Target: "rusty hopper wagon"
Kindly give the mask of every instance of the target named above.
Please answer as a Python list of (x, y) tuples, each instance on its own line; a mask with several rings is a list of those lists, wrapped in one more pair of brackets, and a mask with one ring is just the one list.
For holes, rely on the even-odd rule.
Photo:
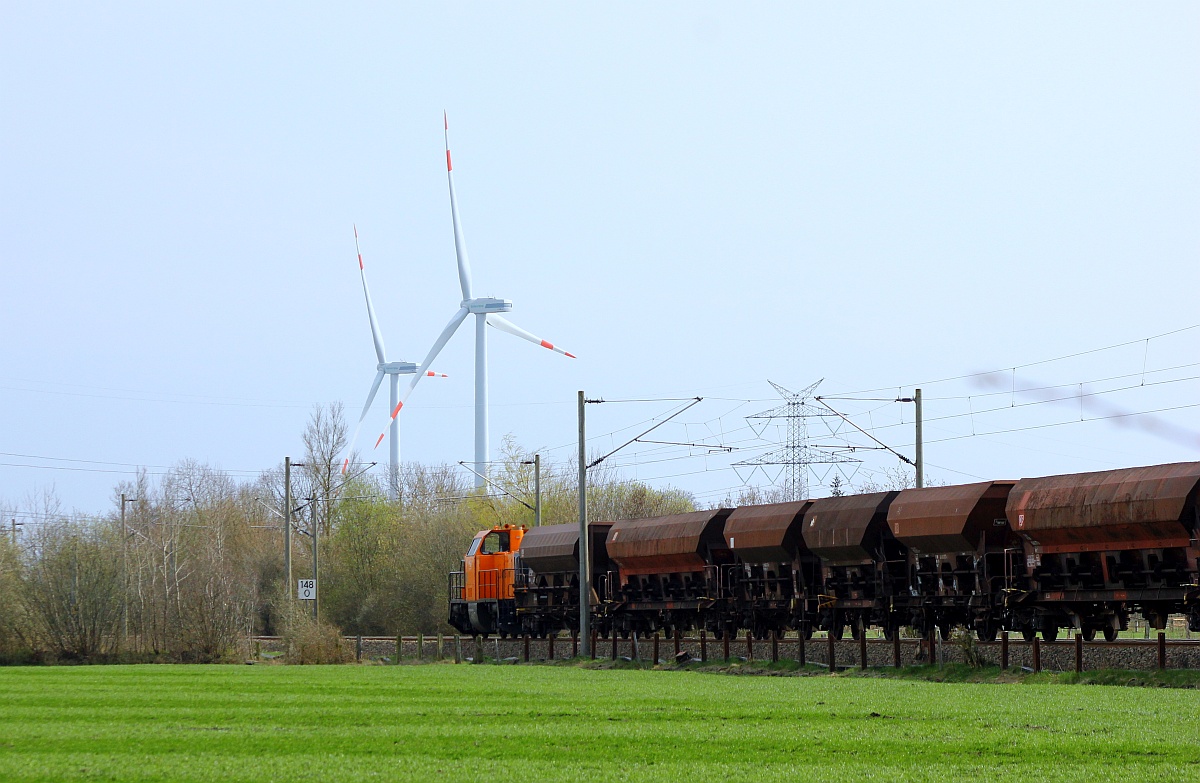
[(608, 599), (611, 603), (611, 627), (624, 635), (634, 632), (672, 631), (677, 627), (683, 629), (701, 627), (707, 610), (711, 609), (720, 591), (719, 579), (720, 567), (732, 563), (733, 557), (725, 542), (722, 531), (731, 509), (718, 509), (645, 519), (614, 521), (607, 540), (607, 553), (618, 570), (608, 576)]
[(724, 567), (721, 582), (728, 616), (714, 618), (709, 627), (720, 637), (743, 626), (759, 638), (793, 629), (812, 637), (821, 564), (805, 544), (801, 531), (804, 515), (814, 501), (804, 501), (741, 507), (733, 511), (725, 523), (724, 535), (730, 550), (736, 557), (735, 562)]
[[(522, 540), (520, 567), (514, 576), (514, 596), (520, 632), (537, 637), (564, 630), (577, 631), (579, 626), (579, 527), (576, 523), (532, 528)], [(588, 526), (592, 578), (589, 599), (591, 607), (597, 607), (605, 590), (604, 581), (610, 566), (605, 543), (612, 523), (593, 523)]]
[(841, 639), (845, 625), (850, 625), (852, 637), (858, 639), (865, 627), (875, 624), (890, 628), (887, 618), (879, 616), (894, 591), (892, 572), (902, 560), (902, 555), (886, 524), (887, 509), (899, 492), (893, 491), (825, 498), (814, 501), (804, 516), (802, 531), (808, 549), (821, 560), (823, 576), (819, 598), (819, 627)]
[(1017, 584), (1011, 602), (1011, 626), (1030, 634), (1039, 629), (1047, 639), (1055, 637), (1058, 627), (1078, 627), (1089, 640), (1099, 629), (1108, 640), (1127, 625), (1129, 610), (1138, 609), (1156, 628), (1164, 629), (1168, 612), (1188, 610), (1192, 628), (1200, 628), (1197, 580), (1200, 571), (1199, 520), (1197, 504), (1200, 463), (1195, 462), (1020, 480), (1010, 493), (1007, 505), (1008, 523), (1023, 542), (1027, 578)]
[(1018, 540), (1009, 528), (1005, 512), (1008, 495), (1016, 481), (991, 481), (964, 485), (902, 490), (890, 506), (887, 519), (893, 538), (907, 550), (907, 571), (903, 585), (911, 589), (907, 596), (897, 599), (891, 622), (926, 630), (937, 627), (946, 639), (952, 626), (962, 626), (976, 630), (981, 640), (993, 640), (1002, 626), (1003, 601), (1014, 574), (1023, 570), (1023, 560), (1019, 557)]

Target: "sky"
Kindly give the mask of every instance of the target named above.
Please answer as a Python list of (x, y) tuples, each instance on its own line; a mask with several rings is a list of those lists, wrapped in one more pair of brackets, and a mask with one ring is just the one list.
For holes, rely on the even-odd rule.
[[(814, 392), (899, 454), (913, 455), (913, 405), (893, 401), (923, 388), (927, 475), (950, 484), (1200, 459), (1200, 225), (1200, 8), (1191, 3), (828, 4), (824, 3), (401, 4), (5, 3), (0, 45), (0, 511), (16, 519), (48, 490), (81, 514), (113, 511), (113, 487), (141, 467), (154, 476), (189, 458), (247, 479), (302, 453), (301, 435), (314, 406), (341, 402), (354, 423), (376, 367), (355, 254), (355, 224), (389, 359), (419, 362), (460, 303), (443, 152), (443, 112), (448, 113), (458, 198), (477, 294), (512, 299), (511, 321), (577, 355), (573, 360), (489, 330), (492, 456), (504, 437), (564, 464), (576, 451), (576, 391), (613, 402), (588, 406), (589, 451), (602, 455), (678, 409), (684, 397), (704, 400), (645, 438), (683, 445), (635, 443), (608, 459), (622, 477), (691, 491), (702, 504), (776, 477), (731, 466), (779, 447), (785, 423), (744, 419), (782, 403), (769, 382)], [(423, 380), (401, 413), (401, 458), (434, 465), (473, 459), (473, 332), (466, 323), (435, 363), (450, 378)], [(813, 466), (811, 494), (822, 495), (836, 471), (856, 486), (903, 464), (859, 431), (813, 418), (811, 441), (856, 462)], [(355, 445), (364, 461), (387, 462), (387, 444), (371, 449), (387, 418), (385, 386)]]

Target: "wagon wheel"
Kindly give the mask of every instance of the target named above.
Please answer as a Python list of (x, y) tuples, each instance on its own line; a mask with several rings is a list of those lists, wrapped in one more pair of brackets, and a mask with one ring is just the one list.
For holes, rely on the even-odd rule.
[(1042, 636), (1044, 641), (1049, 642), (1054, 642), (1057, 638), (1059, 629), (1054, 623), (1044, 623), (1042, 629)]
[(949, 622), (943, 622), (938, 624), (938, 633), (941, 640), (946, 642), (951, 637), (951, 626)]
[(1111, 625), (1106, 625), (1103, 630), (1103, 636), (1106, 642), (1113, 642), (1117, 639), (1118, 633), (1118, 629)]
[(836, 640), (841, 640), (844, 632), (844, 627), (840, 624), (836, 624), (830, 628), (828, 632), (829, 636)]
[(1022, 637), (1025, 642), (1032, 642), (1036, 635), (1036, 631), (1031, 628), (1023, 628), (1021, 631)]
[(1082, 630), (1082, 637), (1084, 641), (1091, 642), (1095, 640), (1096, 636), (1096, 629), (1093, 627), (1087, 627)]
[(851, 620), (850, 624), (851, 638), (858, 641), (864, 634), (864, 622), (861, 615), (857, 615)]
[(998, 631), (997, 623), (992, 620), (983, 620), (976, 626), (976, 633), (979, 640), (983, 642), (991, 642), (995, 641)]

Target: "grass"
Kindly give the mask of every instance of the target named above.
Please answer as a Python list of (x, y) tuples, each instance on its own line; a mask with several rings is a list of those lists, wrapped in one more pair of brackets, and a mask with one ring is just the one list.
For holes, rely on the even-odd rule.
[(1067, 686), (1033, 679), (1009, 686), (880, 678), (876, 676), (732, 677), (699, 672), (585, 668), (574, 666), (165, 666), (43, 667), (0, 669), (0, 781), (96, 780), (177, 781), (433, 780), (526, 781), (615, 780), (619, 781), (934, 780), (983, 775), (988, 780), (1081, 780), (1107, 777), (1200, 780), (1200, 748), (1193, 735), (1200, 694), (1193, 690)]

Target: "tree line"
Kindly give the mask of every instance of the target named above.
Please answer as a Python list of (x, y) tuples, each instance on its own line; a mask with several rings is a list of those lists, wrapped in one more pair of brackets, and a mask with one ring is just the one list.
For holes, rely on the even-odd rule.
[[(36, 521), (0, 545), (0, 659), (216, 661), (243, 654), (250, 636), (312, 632), (311, 604), (288, 599), (283, 551), (284, 466), (242, 482), (211, 466), (186, 459), (154, 480), (144, 472), (113, 487), (113, 511), (85, 516), (66, 514), (51, 492), (36, 499)], [(458, 466), (405, 464), (395, 478), (397, 499), (389, 500), (387, 476), (340, 474), (348, 433), (340, 406), (315, 408), (303, 435), (305, 450), (292, 472), (292, 575), (295, 580), (312, 574), (312, 541), (318, 541), (320, 626), (348, 635), (392, 635), (446, 631), (447, 573), (457, 569), (469, 540), (479, 530), (497, 524), (533, 524), (534, 474), (529, 455), (508, 439), (490, 477), (499, 490), (476, 491), (473, 476)], [(626, 481), (602, 466), (589, 473), (589, 514), (596, 519), (636, 518), (694, 510), (694, 498), (686, 492)], [(541, 474), (542, 524), (577, 521), (577, 473), (574, 461), (561, 465), (543, 464)]]

